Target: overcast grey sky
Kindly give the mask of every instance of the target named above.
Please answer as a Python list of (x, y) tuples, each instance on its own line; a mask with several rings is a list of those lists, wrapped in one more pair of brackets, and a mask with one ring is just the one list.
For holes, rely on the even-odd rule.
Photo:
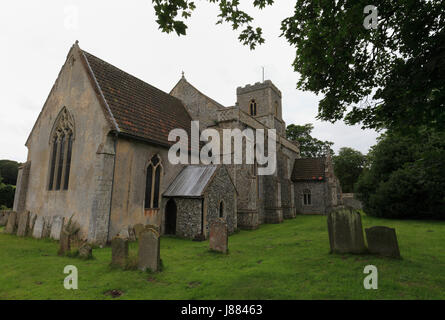
[[(316, 126), (312, 134), (319, 139), (333, 141), (335, 151), (344, 146), (355, 148), (364, 153), (373, 145), (378, 134), (371, 130), (361, 130), (359, 126), (351, 127), (340, 123), (332, 124), (315, 120), (320, 97), (313, 94), (296, 90), (297, 75), (290, 67), (296, 52), (280, 35), (280, 21), (293, 13), (294, 0), (278, 0), (275, 5), (264, 10), (248, 10), (256, 19), (256, 24), (263, 27), (266, 43), (253, 51), (239, 43), (237, 39), (238, 33), (232, 31), (229, 25), (216, 25), (217, 7), (204, 1), (197, 1), (198, 7), (188, 22), (189, 28), (187, 37), (161, 33), (157, 26), (151, 0), (113, 1), (109, 0), (79, 1), (58, 0), (28, 1), (15, 0), (2, 3), (0, 14), (0, 98), (0, 159), (11, 159), (22, 162), (26, 160), (27, 150), (24, 144), (57, 76), (71, 46), (77, 39), (81, 48), (167, 92), (175, 85), (184, 70), (187, 80), (204, 93), (226, 106), (233, 106), (236, 100), (236, 87), (262, 80), (261, 66), (265, 66), (265, 74), (283, 93), (283, 117), (287, 124), (293, 123), (298, 124), (312, 123)], [(253, 1), (242, 0), (243, 5)]]

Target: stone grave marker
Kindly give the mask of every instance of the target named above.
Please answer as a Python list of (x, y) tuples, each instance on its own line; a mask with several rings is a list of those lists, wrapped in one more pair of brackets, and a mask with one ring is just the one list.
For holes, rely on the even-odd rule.
[(6, 227), (5, 232), (8, 234), (15, 234), (15, 233), (17, 229), (16, 227), (17, 223), (17, 212), (14, 211), (10, 213)]
[(111, 264), (116, 266), (125, 267), (127, 263), (129, 250), (128, 247), (128, 239), (125, 239), (120, 237), (116, 237), (112, 239), (111, 248), (112, 246), (112, 260)]
[(71, 250), (70, 235), (66, 230), (62, 230), (60, 234), (59, 248), (58, 255), (61, 256), (65, 255), (65, 254)]
[(44, 217), (39, 215), (40, 216), (37, 216), (34, 226), (32, 234), (33, 237), (38, 239), (42, 238), (43, 234), (44, 227), (45, 221)]
[(383, 226), (376, 226), (369, 228), (365, 229), (368, 246), (369, 253), (377, 254), (393, 258), (400, 258), (400, 253), (396, 233), (395, 229)]
[(160, 237), (159, 233), (155, 230), (151, 228), (145, 228), (140, 234), (139, 241), (138, 264), (138, 269), (144, 271), (148, 269), (153, 272), (159, 271), (160, 267)]
[(53, 239), (58, 240), (60, 239), (60, 235), (62, 231), (64, 223), (64, 217), (58, 216), (54, 216), (52, 220), (52, 224), (51, 228), (50, 237)]
[(27, 234), (28, 236), (32, 236), (33, 231), (36, 219), (37, 219), (37, 215), (33, 213), (30, 213), (29, 218), (29, 224)]
[(21, 212), (19, 216), (18, 227), (17, 232), (17, 236), (23, 237), (27, 235), (27, 233), (29, 225), (29, 212)]
[(6, 226), (8, 221), (9, 216), (11, 211), (0, 211), (0, 226)]
[(44, 222), (43, 229), (42, 238), (49, 238), (51, 233), (52, 219), (52, 217), (50, 216), (44, 216)]
[(331, 253), (354, 253), (356, 254), (365, 252), (366, 250), (364, 242), (363, 232), (360, 213), (349, 209), (341, 209), (339, 210), (335, 210), (328, 213), (327, 221)]
[(226, 253), (228, 252), (228, 230), (227, 223), (222, 219), (217, 219), (210, 224), (209, 239), (210, 250)]
[(92, 258), (92, 247), (90, 244), (86, 243), (85, 243), (81, 245), (79, 249), (79, 257), (83, 259), (88, 259)]

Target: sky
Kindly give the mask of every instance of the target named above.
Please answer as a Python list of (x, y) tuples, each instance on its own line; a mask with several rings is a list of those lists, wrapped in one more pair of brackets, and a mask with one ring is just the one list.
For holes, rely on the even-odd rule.
[[(282, 91), (283, 118), (287, 124), (314, 124), (313, 136), (319, 139), (333, 141), (335, 153), (342, 147), (351, 147), (366, 154), (379, 134), (372, 130), (363, 130), (358, 126), (348, 126), (341, 122), (333, 124), (316, 120), (320, 96), (295, 89), (299, 75), (293, 71), (292, 64), (295, 57), (295, 51), (280, 34), (280, 22), (292, 14), (295, 1), (279, 0), (271, 7), (261, 10), (247, 6), (243, 7), (255, 18), (255, 26), (262, 26), (266, 43), (252, 51), (237, 40), (238, 32), (232, 30), (229, 24), (216, 25), (218, 11), (216, 6), (205, 1), (197, 1), (198, 7), (187, 21), (189, 28), (186, 37), (163, 33), (159, 30), (151, 0), (118, 1), (114, 0), (53, 0), (31, 1), (14, 0), (2, 3), (0, 11), (0, 159), (9, 159), (25, 163), (27, 156), (27, 149), (24, 144), (40, 112), (73, 43), (78, 39), (81, 48), (160, 89), (169, 93), (180, 78), (183, 70), (187, 80), (202, 92), (225, 106), (233, 106), (236, 101), (236, 87), (262, 81), (262, 67), (265, 67), (265, 79), (269, 79)], [(242, 1), (243, 5), (253, 1)]]

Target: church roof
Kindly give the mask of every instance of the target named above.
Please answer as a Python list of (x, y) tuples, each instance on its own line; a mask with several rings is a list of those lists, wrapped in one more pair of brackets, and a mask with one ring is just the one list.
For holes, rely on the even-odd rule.
[(215, 172), (218, 167), (217, 165), (189, 165), (184, 168), (173, 181), (166, 190), (163, 195), (167, 197), (199, 197), (203, 195), (205, 189), (212, 179)]
[(186, 129), (190, 137), (191, 122), (191, 118), (180, 100), (156, 88), (83, 50), (81, 50), (91, 71), (94, 80), (99, 88), (100, 93), (108, 106), (111, 117), (119, 134), (142, 139), (150, 142), (162, 145), (169, 146), (175, 143), (168, 141), (169, 132), (173, 129), (178, 128)]
[(294, 165), (292, 173), (292, 178), (291, 176), (292, 181), (319, 181), (325, 179), (325, 166), (326, 160), (325, 156), (320, 158), (306, 158), (296, 159)]

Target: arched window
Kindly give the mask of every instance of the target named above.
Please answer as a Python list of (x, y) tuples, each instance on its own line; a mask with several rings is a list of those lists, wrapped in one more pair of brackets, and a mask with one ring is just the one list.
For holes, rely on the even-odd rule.
[(56, 119), (51, 135), (51, 150), (48, 190), (61, 190), (59, 189), (67, 190), (69, 185), (69, 180), (72, 151), (72, 144), (74, 137), (74, 122), (72, 117), (68, 110), (64, 107)]
[(256, 116), (257, 114), (257, 105), (254, 99), (253, 98), (250, 102), (250, 113), (252, 116)]
[(303, 204), (306, 205), (311, 205), (311, 191), (309, 189), (305, 189), (303, 192)]
[(145, 209), (154, 209), (152, 208), (159, 209), (160, 188), (161, 176), (162, 167), (160, 159), (158, 155), (156, 155), (151, 158), (150, 162), (147, 167), (146, 181), (145, 200)]
[(224, 204), (222, 200), (219, 205), (219, 217), (222, 218), (224, 217)]

